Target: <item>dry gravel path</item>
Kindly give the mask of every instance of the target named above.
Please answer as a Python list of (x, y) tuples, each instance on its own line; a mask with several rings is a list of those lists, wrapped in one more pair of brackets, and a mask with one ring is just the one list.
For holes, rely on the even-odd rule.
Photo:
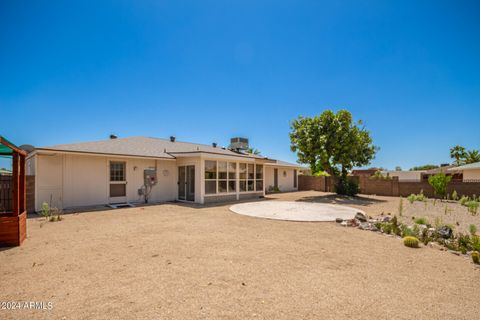
[[(0, 319), (315, 319), (475, 319), (480, 312), (479, 297), (480, 270), (467, 259), (429, 248), (411, 249), (404, 247), (400, 240), (370, 232), (340, 227), (332, 223), (289, 222), (254, 218), (231, 213), (228, 209), (230, 204), (202, 207), (173, 204), (66, 215), (64, 221), (44, 224), (40, 218), (28, 219), (28, 238), (22, 247), (0, 251), (0, 301), (52, 301), (55, 307), (50, 311), (19, 310), (11, 311), (0, 310)], [(272, 199), (329, 201), (327, 195), (316, 192), (299, 192), (271, 196)], [(376, 212), (389, 201), (366, 205), (356, 204), (361, 210)]]

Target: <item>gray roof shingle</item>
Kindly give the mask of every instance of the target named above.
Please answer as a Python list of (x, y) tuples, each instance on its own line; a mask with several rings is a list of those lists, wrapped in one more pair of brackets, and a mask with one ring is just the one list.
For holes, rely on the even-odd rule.
[(128, 137), (126, 138), (121, 138), (104, 140), (69, 144), (63, 144), (36, 148), (36, 150), (55, 150), (60, 151), (105, 154), (161, 158), (174, 159), (176, 154), (193, 153), (200, 153), (202, 152), (230, 156), (254, 158), (261, 159), (266, 159), (262, 156), (241, 153), (219, 147), (214, 147), (209, 145), (175, 141), (175, 142), (165, 139), (145, 137)]

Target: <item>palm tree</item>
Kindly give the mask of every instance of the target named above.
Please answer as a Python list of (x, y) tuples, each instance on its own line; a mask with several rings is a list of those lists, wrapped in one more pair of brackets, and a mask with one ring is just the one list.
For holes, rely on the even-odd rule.
[(260, 155), (260, 151), (257, 149), (249, 147), (246, 151), (248, 154), (259, 155)]
[(463, 164), (464, 161), (462, 161), (466, 158), (467, 154), (467, 153), (464, 147), (458, 145), (451, 148), (450, 149), (450, 157), (453, 159), (455, 159), (455, 163), (456, 165), (460, 165)]
[(480, 162), (480, 152), (477, 150), (471, 150), (466, 152), (465, 161), (466, 165), (467, 164), (473, 163)]

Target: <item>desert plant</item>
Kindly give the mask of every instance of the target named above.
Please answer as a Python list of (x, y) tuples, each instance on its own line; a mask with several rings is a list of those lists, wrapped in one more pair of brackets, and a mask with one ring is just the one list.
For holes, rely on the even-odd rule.
[(399, 216), (401, 217), (403, 213), (403, 199), (404, 198), (400, 197), (399, 206)]
[(458, 245), (458, 250), (465, 254), (471, 247), (471, 243), (470, 236), (467, 234), (465, 235), (461, 233), (460, 232), (457, 236), (456, 240)]
[(427, 225), (428, 223), (427, 219), (422, 217), (415, 219), (414, 223), (415, 222), (417, 224), (423, 225)]
[(480, 203), (474, 200), (473, 200), (466, 202), (467, 209), (468, 207), (468, 213), (469, 211), (472, 215), (476, 215), (479, 207)]
[(434, 222), (434, 226), (436, 230), (437, 229), (441, 227), (442, 225), (443, 227), (443, 222), (441, 218), (440, 217), (436, 217)]
[(476, 235), (472, 235), (471, 240), (470, 238), (470, 243), (472, 250), (479, 251), (480, 251), (480, 237)]
[(462, 206), (466, 206), (465, 205), (469, 200), (470, 202), (470, 198), (464, 195), (460, 198), (459, 202)]
[(280, 188), (279, 190), (278, 186), (269, 186), (267, 190), (268, 193), (276, 193), (280, 192)]
[(390, 234), (392, 233), (392, 225), (389, 223), (384, 223), (381, 225), (381, 229), (383, 233)]
[(471, 253), (472, 261), (476, 264), (480, 264), (480, 255), (478, 251), (474, 251)]
[(416, 201), (416, 195), (414, 194), (410, 194), (407, 198), (410, 203), (413, 204), (414, 201)]
[(351, 196), (355, 196), (359, 191), (359, 187), (357, 183), (352, 179), (350, 179), (346, 177), (340, 177), (335, 187), (335, 190), (337, 194), (339, 194)]
[(476, 234), (477, 230), (477, 229), (476, 225), (472, 224), (470, 224), (469, 227), (469, 231), (472, 236), (474, 236)]
[(407, 236), (403, 238), (404, 245), (411, 248), (418, 248), (419, 246), (419, 240), (415, 237), (411, 236)]
[(47, 220), (51, 213), (51, 212), (49, 204), (47, 202), (43, 202), (42, 205), (42, 216), (46, 218)]
[(452, 194), (451, 199), (455, 201), (458, 201), (459, 198), (456, 190), (454, 190)]
[(444, 173), (440, 173), (429, 177), (428, 180), (429, 184), (433, 187), (435, 195), (440, 196), (438, 197), (445, 198), (447, 191), (447, 187), (452, 178), (452, 176), (448, 176)]

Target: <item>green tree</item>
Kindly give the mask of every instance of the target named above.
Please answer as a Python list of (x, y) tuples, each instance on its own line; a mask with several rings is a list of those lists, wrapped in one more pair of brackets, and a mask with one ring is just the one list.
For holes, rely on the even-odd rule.
[(291, 130), (290, 134), (291, 144), (291, 150), (296, 152), (300, 162), (309, 165), (313, 174), (320, 170), (324, 171), (331, 175), (336, 176), (346, 177), (348, 171), (354, 167), (367, 166), (374, 157), (379, 148), (374, 145), (369, 131), (366, 130), (361, 121), (354, 122), (351, 113), (346, 110), (341, 110), (336, 113), (330, 110), (326, 110), (321, 115), (313, 117), (300, 117), (291, 121)]
[(396, 166), (395, 169), (395, 171), (402, 171), (402, 168), (400, 166)]
[(451, 148), (450, 149), (450, 157), (455, 160), (454, 164), (458, 166), (463, 164), (464, 162), (464, 160), (467, 155), (466, 149), (463, 147), (458, 145)]
[(428, 180), (429, 184), (433, 187), (435, 195), (440, 196), (440, 197), (445, 198), (445, 197), (447, 193), (447, 187), (452, 178), (452, 176), (448, 176), (444, 173), (438, 173), (440, 174), (433, 175), (428, 178)]
[(473, 163), (480, 162), (480, 152), (477, 150), (469, 150), (471, 151), (467, 151), (464, 160), (465, 164), (469, 164)]

